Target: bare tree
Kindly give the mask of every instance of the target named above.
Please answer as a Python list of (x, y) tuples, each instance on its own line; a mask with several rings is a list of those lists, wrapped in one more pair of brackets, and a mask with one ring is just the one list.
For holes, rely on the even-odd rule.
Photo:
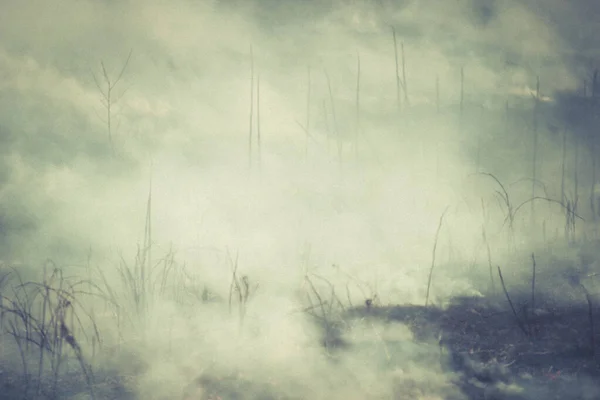
[(103, 79), (101, 83), (97, 78), (96, 74), (92, 73), (95, 83), (102, 96), (102, 104), (106, 110), (106, 119), (107, 131), (110, 148), (114, 153), (113, 132), (113, 113), (116, 103), (122, 98), (126, 91), (125, 89), (120, 95), (116, 96), (114, 92), (117, 85), (120, 81), (129, 63), (132, 53), (131, 49), (126, 60), (121, 69), (116, 79), (112, 80), (107, 71), (103, 61), (100, 62), (102, 69)]

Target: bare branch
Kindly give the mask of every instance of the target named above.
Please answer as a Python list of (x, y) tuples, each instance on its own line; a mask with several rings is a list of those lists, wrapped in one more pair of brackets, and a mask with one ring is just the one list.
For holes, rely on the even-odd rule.
[(130, 51), (126, 60), (121, 71), (120, 72), (117, 78), (113, 84), (112, 87), (114, 87), (120, 80), (129, 63), (130, 59), (131, 58), (133, 49), (130, 49)]

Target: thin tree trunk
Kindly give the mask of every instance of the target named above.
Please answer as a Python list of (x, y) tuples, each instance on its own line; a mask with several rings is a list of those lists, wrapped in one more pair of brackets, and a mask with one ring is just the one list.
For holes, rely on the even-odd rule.
[(399, 61), (397, 43), (395, 28), (392, 28), (395, 59), (395, 68), (396, 88), (397, 108), (399, 115), (401, 111), (401, 97), (400, 90), (401, 87), (399, 71)]
[(250, 102), (249, 125), (248, 149), (248, 153), (249, 167), (251, 170), (252, 166), (252, 152), (253, 130), (254, 103), (254, 67), (253, 46), (250, 47), (251, 65), (250, 93)]
[(355, 151), (355, 158), (357, 162), (359, 153), (358, 145), (360, 130), (360, 89), (361, 67), (361, 63), (360, 54), (357, 54), (357, 71), (356, 94), (356, 110), (355, 133), (354, 143)]
[[(539, 104), (540, 86), (539, 77), (537, 77), (536, 84), (536, 90), (534, 107), (533, 114), (533, 145), (532, 168), (532, 178), (531, 199), (535, 198), (536, 194), (537, 174), (538, 150), (538, 112)], [(535, 224), (535, 201), (531, 201), (531, 216), (532, 228)]]

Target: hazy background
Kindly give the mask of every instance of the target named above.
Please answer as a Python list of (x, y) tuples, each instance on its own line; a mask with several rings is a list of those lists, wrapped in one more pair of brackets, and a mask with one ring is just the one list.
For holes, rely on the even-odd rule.
[[(199, 308), (193, 316), (179, 314), (174, 303), (160, 302), (152, 314), (161, 326), (167, 316), (180, 337), (174, 358), (164, 362), (165, 336), (157, 333), (150, 352), (137, 348), (149, 365), (143, 378), (170, 393), (195, 377), (212, 360), (221, 368), (253, 366), (265, 376), (290, 371), (281, 381), (315, 381), (301, 398), (327, 393), (332, 398), (354, 398), (340, 390), (348, 376), (364, 377), (348, 390), (357, 398), (382, 398), (394, 377), (383, 378), (368, 364), (382, 355), (353, 352), (340, 363), (345, 367), (331, 369), (318, 347), (315, 328), (303, 317), (289, 312), (302, 306), (296, 296), (306, 271), (317, 271), (341, 288), (355, 304), (376, 293), (383, 304), (423, 303), (435, 235), (441, 214), (447, 209), (438, 242), (432, 299), (439, 304), (453, 295), (484, 293), (488, 284), (488, 261), (481, 230), (484, 225), (494, 261), (515, 274), (532, 251), (545, 251), (548, 242), (564, 237), (564, 213), (558, 204), (539, 201), (532, 227), (529, 204), (519, 209), (511, 246), (493, 179), (475, 172), (491, 172), (506, 185), (516, 206), (531, 197), (534, 125), (538, 132), (537, 180), (536, 195), (561, 200), (563, 133), (567, 131), (566, 190), (574, 195), (576, 170), (580, 201), (578, 211), (588, 222), (579, 224), (578, 237), (591, 237), (593, 216), (590, 207), (595, 114), (579, 104), (593, 93), (592, 77), (600, 50), (595, 33), (600, 26), (600, 3), (590, 0), (266, 1), (17, 1), (1, 0), (0, 15), (0, 259), (32, 272), (47, 257), (75, 272), (89, 260), (111, 277), (121, 255), (131, 260), (143, 238), (147, 196), (152, 189), (152, 253), (157, 260), (171, 249), (195, 278), (226, 299), (231, 279), (230, 261), (238, 256), (240, 271), (260, 286), (248, 312), (256, 334), (238, 338), (237, 325), (219, 309)], [(403, 47), (408, 105), (403, 93), (398, 111), (392, 26), (396, 31), (398, 51)], [(424, 371), (432, 366), (416, 349), (402, 348), (405, 374), (414, 367), (416, 380), (429, 381)], [(101, 62), (113, 83), (132, 54), (113, 92), (110, 146), (102, 91), (106, 89)], [(250, 88), (252, 59), (254, 66), (253, 157), (249, 167)], [(409, 330), (389, 331), (390, 335), (410, 343)], [(536, 81), (539, 77), (540, 106), (534, 113)], [(157, 394), (141, 383), (141, 398)], [(257, 114), (256, 83), (260, 82), (260, 118)], [(357, 76), (360, 57), (360, 94), (357, 108)], [(260, 159), (256, 136), (260, 120)], [(434, 392), (449, 390), (442, 381)], [(305, 133), (308, 112), (310, 138)]]

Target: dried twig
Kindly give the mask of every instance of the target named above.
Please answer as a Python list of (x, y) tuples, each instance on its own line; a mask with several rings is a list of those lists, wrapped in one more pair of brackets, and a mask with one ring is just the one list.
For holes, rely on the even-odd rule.
[(429, 303), (430, 290), (432, 279), (433, 271), (435, 266), (436, 252), (439, 236), (440, 231), (442, 226), (443, 220), (448, 210), (448, 206), (444, 211), (440, 217), (438, 226), (436, 231), (433, 249), (432, 252), (432, 262), (429, 273), (427, 288), (425, 306), (427, 307)]
[(497, 266), (498, 272), (503, 290), (508, 302), (510, 306), (516, 321), (519, 327), (526, 336), (528, 337), (530, 336), (528, 331), (525, 326), (522, 322), (518, 315), (506, 288), (504, 280), (502, 274), (500, 266)]

